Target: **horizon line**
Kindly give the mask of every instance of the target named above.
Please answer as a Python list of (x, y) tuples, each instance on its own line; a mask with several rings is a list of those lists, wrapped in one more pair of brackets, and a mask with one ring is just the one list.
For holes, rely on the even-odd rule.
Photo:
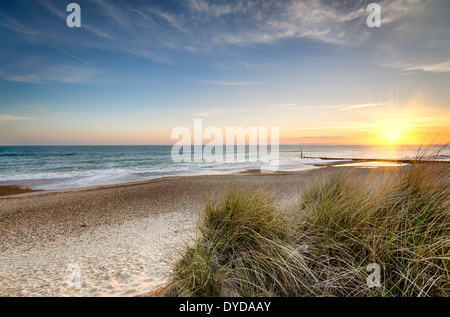
[[(0, 144), (0, 147), (5, 147), (12, 146), (10, 147), (29, 146), (79, 146), (176, 146), (198, 146), (198, 144), (140, 144)], [(421, 143), (409, 144), (334, 144), (314, 143), (306, 144), (281, 143), (273, 145), (284, 146), (387, 146), (391, 147), (408, 146), (448, 146), (450, 143), (432, 144), (425, 144)], [(222, 144), (222, 146), (232, 145), (237, 146), (249, 146), (260, 145), (258, 144), (249, 144)], [(209, 144), (212, 146), (220, 146), (220, 144)], [(207, 144), (202, 144), (202, 146), (209, 145)], [(270, 146), (272, 144), (264, 144)]]

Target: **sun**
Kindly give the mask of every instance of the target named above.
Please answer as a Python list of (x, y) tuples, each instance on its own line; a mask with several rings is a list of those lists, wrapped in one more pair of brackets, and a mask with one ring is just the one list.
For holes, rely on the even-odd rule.
[(387, 141), (390, 143), (396, 143), (400, 140), (401, 136), (400, 133), (394, 132), (389, 132), (386, 136)]
[(383, 144), (392, 145), (398, 145), (405, 141), (405, 133), (402, 129), (389, 127), (391, 128), (386, 128), (381, 130), (380, 137), (381, 141)]

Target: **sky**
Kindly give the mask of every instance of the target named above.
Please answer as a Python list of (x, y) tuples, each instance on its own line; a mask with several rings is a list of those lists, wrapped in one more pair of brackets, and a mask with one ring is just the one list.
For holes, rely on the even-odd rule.
[(78, 0), (81, 11), (81, 27), (67, 27), (67, 0), (1, 0), (0, 8), (0, 145), (145, 144), (172, 144), (171, 131), (179, 126), (193, 129), (194, 119), (202, 119), (203, 127), (258, 127), (279, 127), (281, 144), (394, 144), (447, 143), (450, 138), (450, 2), (446, 0), (378, 0), (381, 10), (381, 26), (370, 28), (367, 23), (369, 1), (351, 0), (259, 1), (247, 0), (225, 1), (181, 0), (166, 1)]

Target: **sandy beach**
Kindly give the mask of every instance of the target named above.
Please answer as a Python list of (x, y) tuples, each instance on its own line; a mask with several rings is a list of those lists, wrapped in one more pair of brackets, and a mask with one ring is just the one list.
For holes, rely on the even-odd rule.
[[(0, 295), (7, 296), (134, 296), (146, 293), (164, 284), (170, 271), (170, 261), (176, 254), (176, 250), (195, 235), (196, 214), (202, 209), (207, 198), (216, 199), (225, 193), (226, 189), (239, 185), (265, 191), (274, 196), (280, 205), (293, 203), (293, 198), (312, 182), (338, 171), (364, 179), (369, 173), (380, 181), (391, 175), (394, 167), (384, 167), (372, 169), (329, 165), (319, 169), (301, 172), (284, 172), (265, 174), (253, 171), (229, 175), (200, 176), (168, 178), (138, 183), (70, 190), (25, 192), (0, 197)], [(67, 282), (74, 266), (79, 269), (81, 280), (80, 286)], [(375, 185), (374, 178), (370, 176), (371, 184)]]

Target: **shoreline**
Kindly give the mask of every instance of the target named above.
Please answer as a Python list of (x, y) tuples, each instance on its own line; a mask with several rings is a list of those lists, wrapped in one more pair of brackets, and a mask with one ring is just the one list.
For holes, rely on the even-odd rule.
[[(159, 177), (141, 180), (121, 181), (83, 186), (66, 187), (46, 189), (36, 189), (29, 183), (34, 183), (38, 184), (56, 180), (57, 179), (42, 179), (20, 180), (12, 180), (0, 182), (0, 197), (43, 192), (54, 192), (78, 190), (85, 190), (95, 188), (117, 186), (121, 186), (151, 182), (175, 178), (207, 176), (233, 175), (236, 174), (261, 173), (261, 169), (253, 168), (244, 169), (239, 168), (225, 173), (211, 173), (187, 175), (167, 175)], [(395, 159), (374, 159), (352, 158), (338, 158), (316, 157), (303, 157), (323, 160), (323, 163), (319, 163), (286, 165), (287, 166), (300, 166), (305, 167), (309, 166), (317, 168), (326, 168), (336, 166), (341, 166), (356, 163), (372, 163), (381, 162), (399, 164), (436, 163), (450, 164), (450, 161), (409, 160)], [(307, 171), (311, 169), (303, 170), (287, 170), (277, 171), (273, 173), (270, 172), (266, 174), (281, 174)], [(385, 166), (375, 166), (378, 167), (390, 167), (387, 163)]]
[[(169, 262), (174, 250), (195, 235), (196, 214), (203, 209), (206, 199), (218, 199), (228, 190), (238, 186), (264, 191), (273, 196), (280, 206), (291, 204), (301, 191), (315, 181), (329, 176), (338, 171), (352, 177), (368, 178), (367, 186), (377, 186), (373, 179), (383, 182), (393, 175), (394, 167), (381, 167), (373, 169), (340, 166), (335, 168), (330, 167), (298, 172), (258, 173), (250, 171), (236, 174), (171, 177), (127, 184), (120, 184), (85, 188), (32, 192), (0, 197), (0, 290), (12, 296), (133, 296), (148, 292), (164, 283), (170, 270)], [(67, 277), (66, 266), (71, 263), (80, 263), (84, 285), (79, 289), (69, 289), (64, 285)]]

